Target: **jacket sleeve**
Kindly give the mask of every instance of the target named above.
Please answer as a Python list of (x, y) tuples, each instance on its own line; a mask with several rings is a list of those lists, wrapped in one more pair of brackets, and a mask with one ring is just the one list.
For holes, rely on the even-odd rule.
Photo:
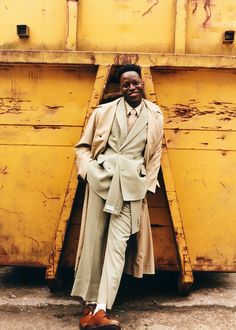
[(149, 159), (148, 164), (146, 169), (148, 174), (148, 191), (155, 193), (157, 184), (159, 187), (159, 184), (157, 178), (160, 167), (161, 161), (162, 148), (163, 128), (163, 116), (159, 114), (158, 119), (158, 126), (157, 128), (158, 134), (156, 138), (156, 143), (154, 147), (153, 152)]
[(85, 180), (86, 178), (88, 165), (89, 163), (92, 159), (91, 147), (93, 139), (97, 124), (97, 119), (98, 107), (92, 114), (90, 118), (83, 134), (83, 135), (79, 141), (75, 146), (76, 150), (75, 149), (76, 155), (76, 163), (78, 170), (78, 176)]

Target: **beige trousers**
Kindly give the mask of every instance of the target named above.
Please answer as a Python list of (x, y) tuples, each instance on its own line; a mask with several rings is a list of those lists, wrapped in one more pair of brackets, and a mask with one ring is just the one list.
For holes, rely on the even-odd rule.
[(109, 309), (111, 309), (117, 294), (125, 262), (125, 253), (128, 240), (131, 234), (131, 210), (129, 201), (124, 203), (119, 216), (115, 215), (111, 215), (103, 211), (105, 201), (102, 199), (90, 188), (89, 190), (88, 209), (85, 232), (84, 243), (76, 274), (71, 296), (81, 296), (85, 301), (94, 301), (106, 304)]

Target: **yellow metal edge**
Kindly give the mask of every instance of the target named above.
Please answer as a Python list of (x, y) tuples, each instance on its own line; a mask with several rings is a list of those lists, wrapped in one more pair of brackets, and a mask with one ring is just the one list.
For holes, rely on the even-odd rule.
[(97, 106), (100, 102), (103, 95), (103, 93), (106, 87), (107, 81), (108, 80), (111, 68), (111, 65), (100, 65), (97, 72), (95, 81), (92, 93), (92, 97), (91, 97), (87, 113), (86, 112), (85, 121), (83, 127), (84, 129), (89, 119), (89, 118), (93, 111)]
[(52, 250), (49, 259), (49, 263), (46, 269), (46, 280), (52, 280), (56, 277), (60, 259), (63, 244), (65, 236), (66, 230), (67, 225), (69, 220), (70, 214), (74, 199), (77, 187), (77, 170), (75, 162), (73, 162), (72, 170), (67, 188), (63, 205), (59, 222), (54, 241)]
[(175, 43), (174, 45), (175, 49), (175, 53), (177, 53), (184, 54), (186, 49), (186, 28), (187, 8), (187, 1), (189, 0), (177, 0), (176, 7), (176, 13), (175, 32)]
[(67, 0), (67, 22), (66, 41), (66, 49), (69, 50), (76, 50), (77, 42), (77, 25), (78, 5), (78, 1), (71, 0)]
[(119, 65), (129, 63), (133, 63), (142, 66), (175, 67), (178, 68), (207, 68), (236, 69), (236, 56), (210, 55), (201, 55), (158, 53), (121, 53), (99, 52), (64, 51), (52, 51), (26, 50), (22, 51), (14, 50), (0, 50), (0, 65), (13, 64), (60, 64), (64, 65), (68, 64), (75, 65), (83, 64), (94, 65)]

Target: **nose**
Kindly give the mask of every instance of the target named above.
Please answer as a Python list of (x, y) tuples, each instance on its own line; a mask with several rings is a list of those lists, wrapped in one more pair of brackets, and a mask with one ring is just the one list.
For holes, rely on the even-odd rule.
[(129, 87), (129, 90), (134, 90), (135, 88), (135, 86), (131, 83)]

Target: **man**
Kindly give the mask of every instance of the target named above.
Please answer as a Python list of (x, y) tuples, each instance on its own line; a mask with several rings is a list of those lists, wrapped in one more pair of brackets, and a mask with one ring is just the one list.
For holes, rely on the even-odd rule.
[(125, 271), (137, 277), (142, 277), (144, 273), (151, 274), (155, 272), (152, 240), (150, 223), (146, 198), (147, 191), (155, 192), (158, 183), (157, 177), (160, 166), (161, 150), (163, 130), (163, 118), (159, 107), (143, 98), (144, 88), (142, 80), (140, 67), (135, 65), (124, 65), (118, 71), (118, 76), (122, 97), (112, 102), (98, 106), (91, 116), (83, 136), (77, 145), (77, 155), (78, 175), (87, 182), (76, 265), (76, 272), (72, 295), (82, 297), (86, 304), (84, 314), (80, 321), (80, 328), (88, 330), (93, 329), (120, 329), (119, 321), (110, 319), (106, 313), (106, 308), (111, 309), (118, 290), (126, 259)]

